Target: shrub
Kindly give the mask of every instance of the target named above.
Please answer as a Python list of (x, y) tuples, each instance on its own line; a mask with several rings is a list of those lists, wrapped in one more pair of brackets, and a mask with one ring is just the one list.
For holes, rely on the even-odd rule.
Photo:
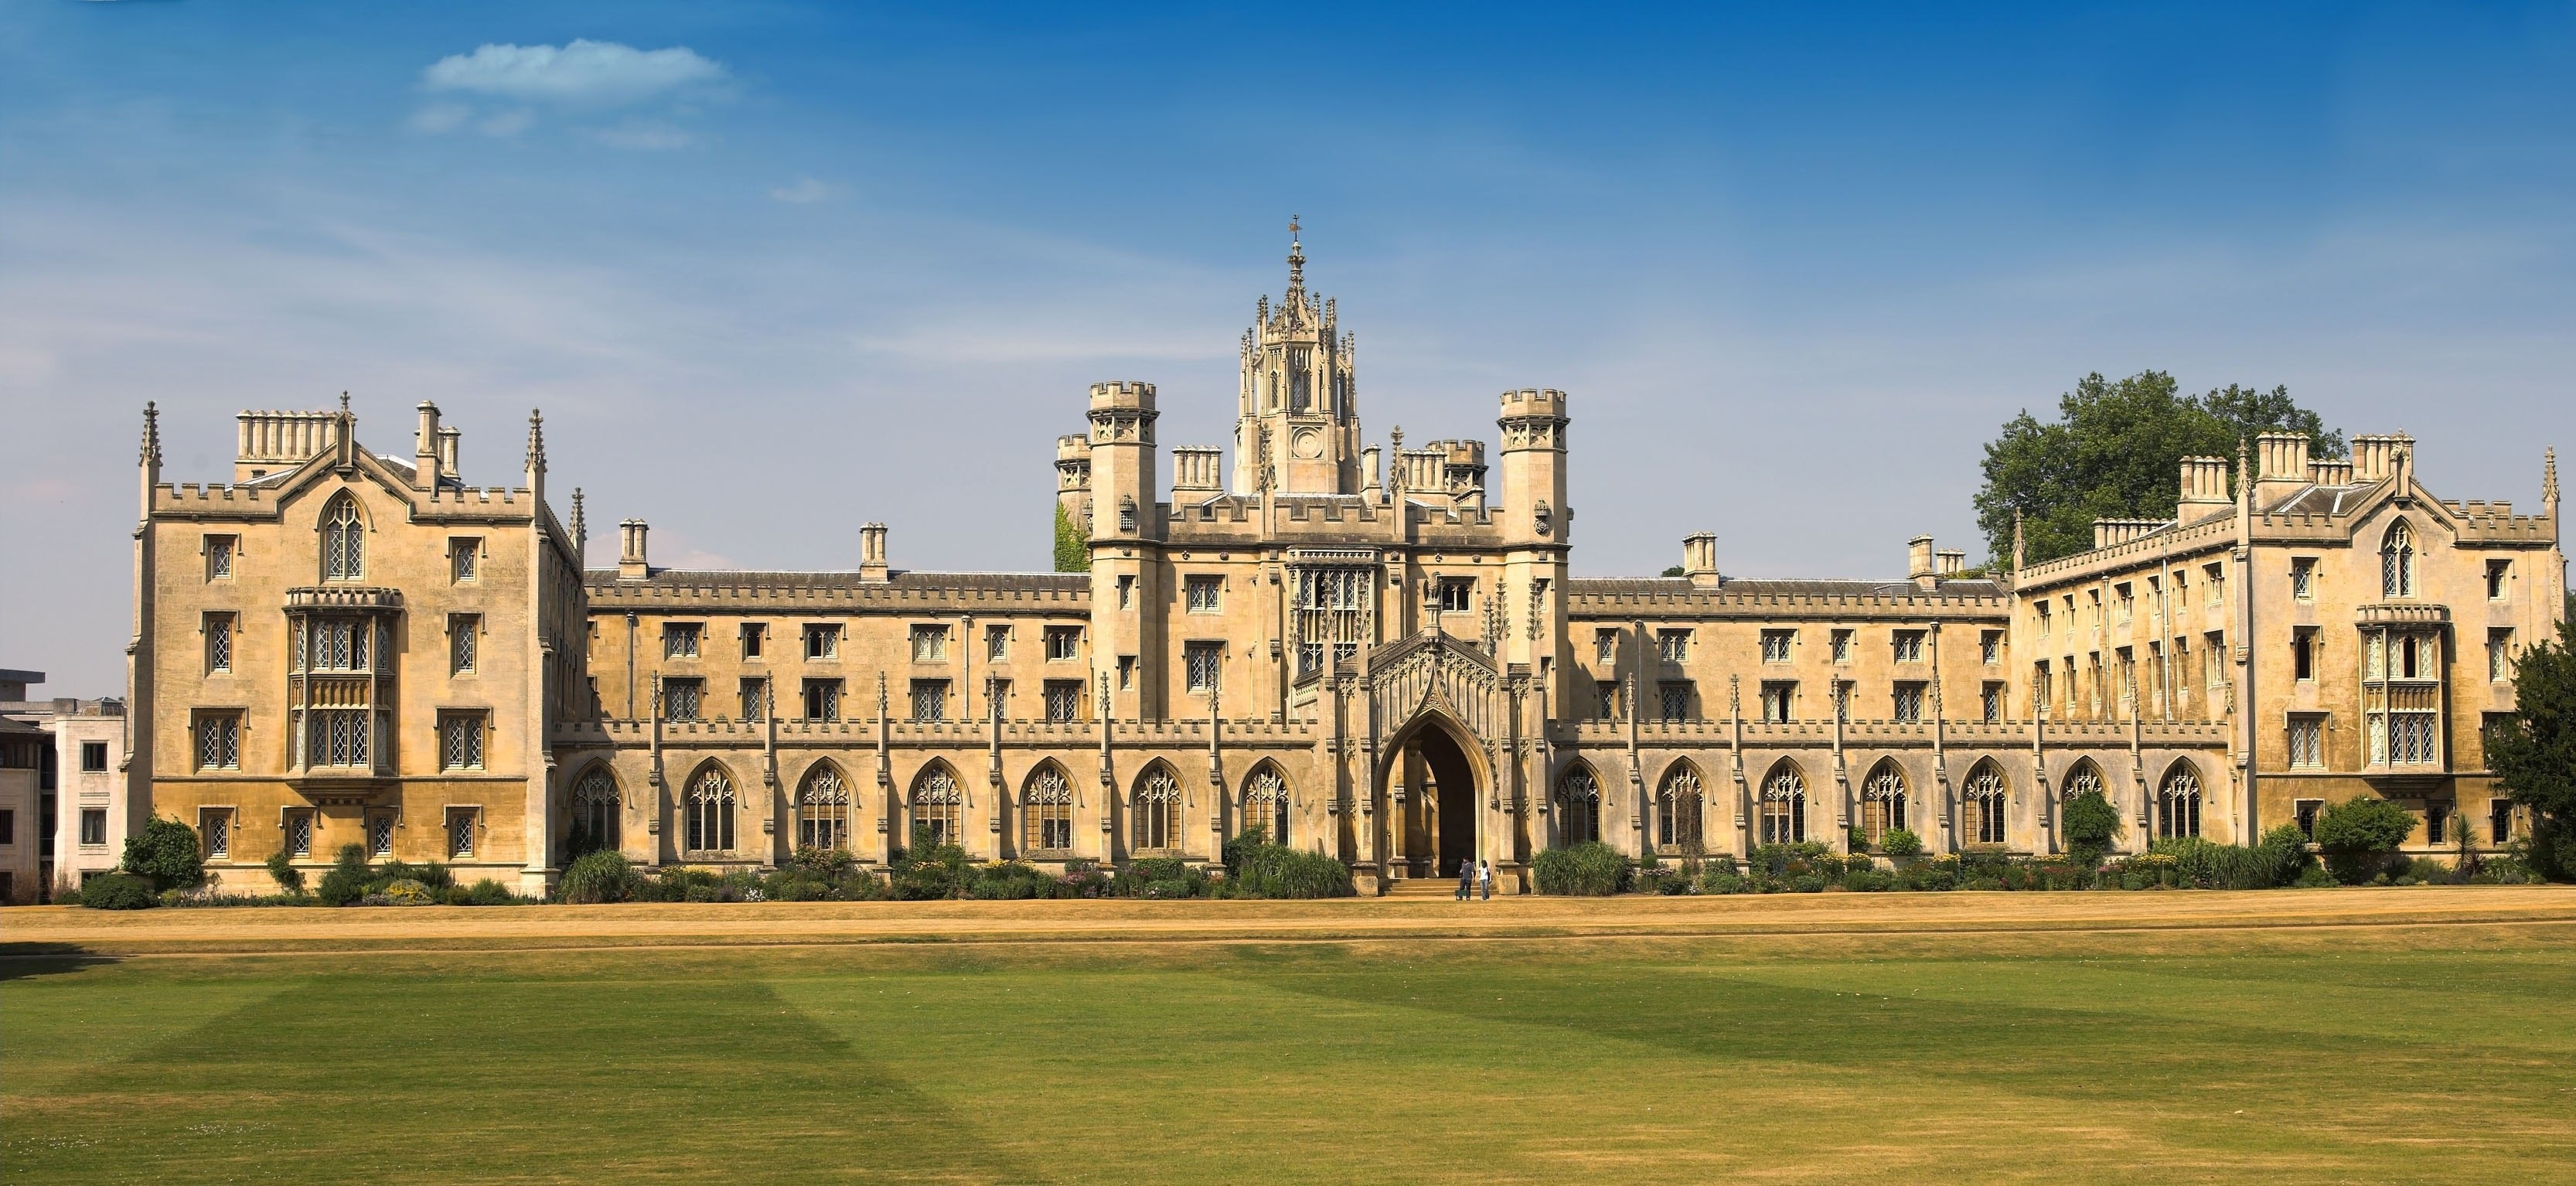
[(50, 896), (52, 904), (67, 906), (83, 905), (83, 889), (78, 883), (66, 880), (58, 884)]
[(466, 892), (466, 905), (481, 906), (514, 905), (519, 899), (497, 880), (486, 878), (477, 881)]
[(1855, 892), (1877, 892), (1889, 890), (1894, 886), (1895, 880), (1891, 874), (1881, 870), (1871, 869), (1867, 870), (1856, 870), (1846, 873), (1842, 883), (1844, 890)]
[(346, 906), (360, 901), (367, 893), (368, 873), (365, 850), (357, 843), (341, 846), (336, 855), (333, 868), (325, 874), (316, 892), (317, 899), (327, 906)]
[(1623, 892), (1632, 873), (1630, 861), (1607, 844), (1595, 841), (1571, 846), (1542, 850), (1534, 859), (1532, 869), (1537, 889), (1542, 894), (1565, 896), (1610, 896)]
[(1889, 831), (1881, 837), (1881, 848), (1887, 855), (1897, 858), (1907, 858), (1919, 855), (1923, 850), (1923, 844), (1919, 835), (1909, 829), (1899, 828)]
[(2329, 871), (2346, 884), (2368, 881), (2387, 868), (2387, 858), (2402, 845), (2415, 828), (2415, 815), (2392, 801), (2365, 795), (2327, 806), (2314, 821), (2314, 832), (2318, 846), (2324, 852)]
[(1633, 891), (1642, 894), (1668, 896), (1684, 895), (1696, 891), (1693, 879), (1680, 869), (1657, 866), (1639, 870), (1632, 879)]
[(1711, 868), (1703, 877), (1702, 892), (1710, 894), (1738, 894), (1750, 892), (1752, 888), (1751, 881), (1736, 872), (1730, 860), (1723, 866)]
[(1109, 890), (1114, 896), (1157, 899), (1193, 898), (1207, 896), (1210, 883), (1204, 871), (1179, 858), (1143, 858), (1131, 862), (1111, 879)]
[(121, 858), (120, 872), (145, 878), (156, 892), (171, 889), (191, 889), (203, 884), (205, 879), (198, 838), (194, 830), (176, 820), (156, 817), (149, 820), (141, 832), (129, 838)]
[(371, 899), (380, 897), (387, 905), (432, 905), (441, 901), (441, 894), (419, 880), (411, 878), (400, 878), (387, 883), (378, 894), (370, 895)]
[(2062, 828), (2067, 841), (2068, 856), (2089, 869), (2100, 864), (2118, 830), (2119, 812), (2100, 791), (2089, 791), (2067, 800), (2062, 817)]
[(2266, 833), (2259, 844), (2249, 847), (2222, 844), (2194, 837), (2165, 838), (2154, 842), (2149, 853), (2130, 860), (2131, 868), (2170, 870), (2170, 883), (2205, 889), (2263, 889), (2292, 885), (2309, 865), (2304, 838), (2295, 825), (2284, 824)]
[(624, 855), (618, 851), (602, 849), (593, 851), (576, 858), (566, 869), (557, 887), (557, 898), (565, 903), (588, 904), (624, 902), (636, 895), (638, 875)]
[(149, 879), (133, 874), (113, 873), (91, 879), (81, 890), (81, 904), (90, 908), (106, 910), (133, 910), (150, 908), (158, 904), (157, 896)]
[(293, 866), (291, 855), (282, 848), (270, 854), (265, 863), (266, 868), (282, 893), (294, 897), (301, 897), (307, 891), (303, 872)]
[(1789, 879), (1789, 887), (1793, 892), (1804, 893), (1821, 893), (1825, 888), (1827, 883), (1823, 876), (1816, 874), (1802, 874)]
[(2410, 878), (2421, 884), (2446, 884), (2455, 880), (2455, 866), (2435, 858), (2416, 856), (2407, 859), (2401, 875)]
[(2329, 888), (2337, 886), (2341, 883), (2322, 866), (2314, 863), (2308, 863), (2291, 884), (2297, 888)]
[[(1081, 898), (1097, 898), (1107, 896), (1110, 888), (1110, 878), (1100, 870), (1098, 862), (1087, 857), (1067, 861), (1060, 883), (1065, 892), (1063, 896)], [(1347, 885), (1347, 869), (1343, 874)]]
[(1225, 886), (1227, 896), (1243, 898), (1309, 899), (1350, 896), (1356, 893), (1348, 867), (1332, 857), (1275, 844), (1254, 843), (1229, 846), (1234, 855)]

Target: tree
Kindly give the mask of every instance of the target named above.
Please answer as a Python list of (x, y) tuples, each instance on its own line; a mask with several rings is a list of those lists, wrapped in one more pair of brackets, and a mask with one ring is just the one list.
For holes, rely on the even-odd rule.
[(195, 831), (179, 821), (155, 816), (149, 820), (142, 831), (128, 839), (121, 860), (122, 871), (148, 879), (154, 890), (192, 889), (203, 884), (205, 879), (199, 841)]
[(1089, 568), (1089, 552), (1087, 540), (1078, 523), (1065, 510), (1060, 500), (1055, 506), (1053, 556), (1054, 570), (1058, 572), (1087, 572)]
[(2386, 858), (2400, 848), (2416, 826), (2414, 813), (2391, 801), (2366, 794), (2327, 806), (2314, 821), (2314, 839), (2325, 856), (2329, 871), (2346, 884), (2367, 881), (2387, 864)]
[(1999, 437), (1985, 445), (1984, 485), (1974, 498), (1980, 525), (1998, 567), (2012, 557), (2015, 513), (2022, 517), (2027, 563), (2048, 560), (2091, 548), (2094, 518), (2170, 519), (2179, 495), (2179, 460), (2185, 456), (2234, 456), (2239, 441), (2264, 432), (2285, 431), (2310, 435), (2312, 455), (2331, 458), (2344, 454), (2343, 434), (2326, 429), (2317, 413), (2297, 406), (2283, 385), (2266, 392), (2232, 384), (2197, 397), (2180, 394), (2170, 374), (2147, 371), (2112, 383), (2094, 372), (2061, 397), (2058, 420), (2042, 423), (2025, 410), (2004, 425)]
[(2061, 823), (2069, 854), (2079, 864), (2089, 868), (2100, 865), (2119, 826), (2119, 810), (2099, 791), (2087, 791), (2068, 800), (2063, 810)]
[(2557, 639), (2526, 648), (2514, 661), (2515, 711), (2490, 723), (2483, 737), (2487, 765), (2514, 802), (2530, 811), (2534, 819), (2529, 848), (2536, 872), (2554, 879), (2576, 878), (2576, 811), (2576, 620), (2561, 618)]

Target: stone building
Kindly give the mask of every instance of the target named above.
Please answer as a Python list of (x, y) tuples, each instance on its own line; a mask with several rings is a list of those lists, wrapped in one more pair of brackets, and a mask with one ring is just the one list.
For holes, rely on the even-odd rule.
[(642, 521), (620, 523), (616, 565), (586, 568), (580, 493), (561, 526), (546, 503), (543, 443), (533, 416), (520, 487), (462, 487), (455, 433), (424, 403), (408, 460), (362, 449), (350, 411), (244, 414), (231, 484), (165, 486), (147, 411), (133, 686), (137, 801), (198, 827), (223, 878), (264, 885), (257, 864), (280, 846), (319, 864), (343, 843), (539, 887), (576, 851), (612, 846), (647, 864), (766, 866), (809, 844), (883, 863), (918, 830), (989, 860), (1215, 859), (1223, 839), (1249, 828), (1350, 862), (1364, 891), (1490, 859), (1513, 890), (1537, 850), (1595, 839), (1634, 853), (1739, 852), (1784, 839), (1867, 844), (1905, 828), (1936, 850), (2055, 851), (2065, 797), (2098, 788), (2123, 807), (2125, 850), (2167, 833), (2240, 841), (2340, 797), (2385, 794), (2419, 810), (2428, 847), (2464, 826), (2483, 845), (2508, 833), (2475, 738), (2482, 715), (2511, 708), (2497, 658), (2551, 630), (2564, 588), (2553, 462), (2540, 515), (2437, 499), (2415, 482), (2406, 437), (2361, 437), (2352, 462), (2313, 461), (2298, 437), (2263, 437), (2258, 461), (2186, 460), (2178, 522), (2104, 523), (2094, 551), (1991, 575), (1917, 537), (1902, 576), (1878, 582), (1727, 577), (1709, 533), (1683, 540), (1682, 576), (1607, 580), (1570, 576), (1569, 396), (1537, 388), (1502, 393), (1497, 438), (1370, 443), (1361, 432), (1355, 339), (1307, 285), (1292, 243), (1287, 290), (1243, 335), (1234, 449), (1160, 446), (1152, 383), (1097, 383), (1055, 462), (1058, 506), (1089, 535), (1088, 573), (937, 574), (894, 567), (884, 524), (862, 525), (856, 569), (768, 572), (656, 568)]

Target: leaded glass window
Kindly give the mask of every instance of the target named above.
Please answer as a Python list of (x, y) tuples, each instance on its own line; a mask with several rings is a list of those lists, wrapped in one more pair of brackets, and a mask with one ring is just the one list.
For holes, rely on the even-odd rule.
[(614, 779), (605, 768), (593, 767), (575, 786), (573, 796), (572, 847), (577, 853), (603, 849), (614, 850), (621, 846), (622, 807), (620, 794)]
[(2003, 844), (2006, 840), (2008, 788), (2002, 773), (1990, 762), (1981, 762), (1971, 773), (1963, 789), (1970, 842), (1980, 844)]
[(1043, 765), (1029, 779), (1024, 798), (1024, 846), (1032, 852), (1062, 852), (1072, 849), (1072, 788), (1061, 768), (1051, 762)]
[(2400, 520), (2391, 527), (2384, 538), (2381, 553), (2384, 597), (2412, 597), (2416, 590), (2416, 550), (2412, 541), (2412, 530), (2405, 521)]
[(369, 817), (366, 822), (368, 851), (375, 856), (391, 856), (394, 827), (394, 820), (391, 815), (377, 814)]
[(459, 614), (451, 615), (449, 632), (451, 669), (452, 674), (470, 673), (477, 668), (480, 615)]
[(1669, 771), (1662, 781), (1657, 794), (1657, 843), (1659, 848), (1687, 853), (1700, 852), (1704, 843), (1703, 820), (1703, 790), (1700, 776), (1695, 768), (1684, 763)]
[(1167, 850), (1177, 847), (1181, 832), (1181, 788), (1167, 768), (1157, 765), (1140, 779), (1134, 793), (1131, 814), (1133, 825), (1133, 847), (1139, 851)]
[(798, 798), (796, 822), (798, 847), (820, 849), (847, 849), (850, 845), (850, 797), (847, 787), (835, 768), (825, 765), (808, 774)]
[(200, 812), (200, 831), (205, 857), (209, 859), (228, 859), (231, 830), (232, 814), (229, 809), (207, 809)]
[(914, 680), (910, 685), (911, 719), (920, 722), (934, 722), (946, 720), (948, 680)]
[(311, 857), (314, 823), (312, 812), (307, 811), (295, 811), (288, 814), (285, 823), (284, 849), (292, 857)]
[(2194, 771), (2187, 765), (2178, 763), (2168, 774), (2159, 788), (2157, 796), (2157, 830), (2160, 838), (2195, 837), (2200, 835), (2201, 794), (2199, 781)]
[(928, 843), (933, 847), (963, 844), (962, 792), (952, 772), (944, 765), (935, 764), (923, 772), (916, 781), (912, 797), (913, 822), (917, 832), (926, 832)]
[(1881, 845), (1887, 833), (1907, 827), (1906, 785), (1900, 770), (1889, 760), (1881, 760), (1864, 782), (1862, 793), (1861, 826), (1867, 846), (1874, 849)]
[(2090, 761), (2081, 761), (2066, 777), (2061, 786), (2061, 794), (2064, 801), (2071, 801), (2083, 795), (2103, 793), (2103, 782), (2098, 770)]
[(1578, 765), (1567, 770), (1559, 779), (1556, 789), (1556, 808), (1559, 816), (1558, 829), (1563, 843), (1570, 846), (1600, 840), (1599, 808), (1600, 796), (1597, 782), (1589, 767)]
[(345, 495), (331, 503), (322, 520), (323, 579), (331, 581), (356, 581), (364, 578), (363, 548), (364, 524), (355, 500)]
[(1319, 671), (1330, 656), (1336, 663), (1370, 640), (1376, 568), (1367, 566), (1300, 566), (1293, 568), (1293, 626), (1299, 677)]
[(229, 672), (232, 667), (233, 633), (234, 615), (226, 612), (205, 615), (204, 624), (207, 662), (209, 672)]
[(307, 715), (307, 766), (363, 767), (369, 764), (372, 713), (365, 709), (317, 709)]
[(1247, 781), (1243, 802), (1243, 817), (1246, 827), (1258, 827), (1266, 840), (1275, 844), (1286, 845), (1289, 836), (1288, 795), (1286, 783), (1274, 767), (1264, 766)]
[(449, 809), (447, 817), (448, 855), (452, 858), (471, 857), (476, 851), (477, 813), (473, 808)]
[(1803, 778), (1797, 769), (1784, 763), (1765, 779), (1760, 800), (1760, 835), (1762, 844), (1802, 843), (1806, 837), (1806, 805)]
[(1187, 690), (1192, 693), (1205, 694), (1216, 689), (1220, 677), (1224, 655), (1224, 645), (1220, 642), (1194, 642), (1185, 645), (1185, 673)]
[(731, 851), (735, 845), (735, 787), (722, 769), (710, 766), (690, 783), (684, 806), (685, 847), (692, 851)]
[(481, 713), (448, 713), (441, 715), (439, 726), (441, 749), (441, 768), (446, 769), (476, 769), (484, 766), (484, 719)]

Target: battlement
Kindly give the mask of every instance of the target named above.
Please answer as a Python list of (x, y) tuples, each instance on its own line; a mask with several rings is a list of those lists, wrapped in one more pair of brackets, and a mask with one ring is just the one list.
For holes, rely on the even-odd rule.
[(1127, 380), (1095, 383), (1090, 386), (1090, 405), (1095, 408), (1133, 408), (1149, 410), (1155, 408), (1155, 386), (1150, 382)]
[(1501, 414), (1505, 416), (1545, 416), (1566, 417), (1567, 398), (1564, 392), (1554, 389), (1519, 389), (1503, 391), (1500, 398)]

